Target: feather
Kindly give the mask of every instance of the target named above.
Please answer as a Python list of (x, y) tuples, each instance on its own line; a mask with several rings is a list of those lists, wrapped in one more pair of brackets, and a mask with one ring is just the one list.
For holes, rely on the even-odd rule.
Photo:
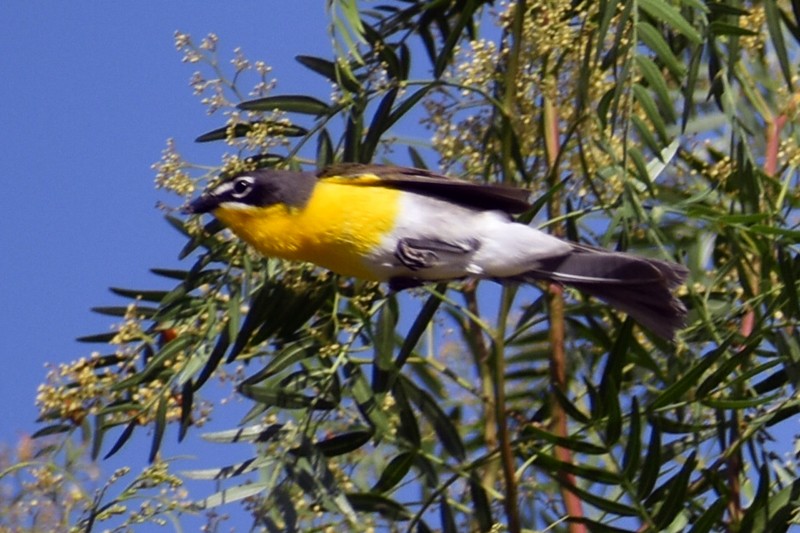
[(332, 179), (343, 178), (365, 186), (384, 186), (437, 198), (467, 207), (484, 210), (499, 210), (508, 213), (521, 213), (530, 209), (530, 192), (516, 187), (476, 183), (455, 179), (426, 170), (413, 168), (366, 164), (338, 164), (321, 169), (317, 175), (320, 179)]

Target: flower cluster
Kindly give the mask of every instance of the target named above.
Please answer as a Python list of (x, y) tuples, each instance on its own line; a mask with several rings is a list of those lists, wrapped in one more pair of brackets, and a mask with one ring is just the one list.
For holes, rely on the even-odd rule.
[(195, 191), (196, 187), (195, 183), (186, 171), (190, 167), (177, 152), (174, 139), (167, 139), (167, 146), (162, 152), (162, 158), (151, 166), (156, 172), (155, 184), (158, 189), (162, 188), (174, 192), (179, 195), (186, 197), (190, 197)]
[[(591, 69), (588, 73), (582, 58), (588, 41), (594, 37), (592, 23), (576, 25), (566, 11), (576, 9), (587, 12), (578, 18), (588, 21), (595, 19), (590, 12), (598, 7), (589, 1), (578, 6), (567, 3), (539, 0), (527, 4), (519, 41), (478, 39), (457, 50), (454, 66), (446, 75), (447, 84), (425, 101), (427, 116), (424, 123), (433, 131), (433, 144), (441, 158), (440, 165), (468, 174), (486, 174), (487, 168), (496, 172), (490, 154), (500, 154), (509, 141), (496, 133), (509, 125), (525, 166), (515, 170), (529, 172), (538, 168), (541, 173), (548, 171), (547, 151), (541, 131), (549, 109), (556, 114), (557, 138), (562, 141), (570, 130), (574, 134), (569, 138), (608, 138), (603, 145), (588, 143), (582, 145), (572, 142), (559, 147), (564, 168), (585, 168), (585, 176), (594, 176), (600, 170), (616, 164), (623, 159), (625, 142), (622, 135), (604, 133), (602, 124), (586, 119), (585, 114), (575, 102), (580, 99), (597, 102), (616, 82), (600, 69)], [(604, 201), (616, 197), (621, 190), (622, 180), (614, 173), (609, 173), (610, 179), (589, 188), (575, 180), (581, 197), (589, 192), (602, 194)], [(495, 16), (495, 22), (504, 34), (511, 34), (517, 3), (504, 2)], [(506, 78), (515, 53), (516, 74), (513, 80)], [(514, 167), (522, 161), (512, 158), (510, 164)], [(544, 180), (539, 180), (540, 187), (546, 187)]]
[[(110, 344), (119, 346), (112, 355), (102, 356), (96, 352), (90, 356), (49, 368), (45, 383), (40, 385), (37, 392), (36, 403), (44, 420), (68, 421), (77, 426), (88, 416), (103, 414), (107, 424), (125, 424), (135, 420), (138, 425), (147, 425), (155, 420), (158, 405), (162, 400), (167, 402), (166, 421), (180, 420), (182, 399), (180, 394), (170, 382), (170, 377), (174, 375), (185, 365), (188, 355), (181, 350), (161, 362), (162, 368), (158, 377), (136, 385), (134, 391), (119, 386), (126, 378), (137, 373), (143, 353), (173, 341), (181, 332), (170, 331), (168, 335), (163, 334), (156, 343), (142, 326), (142, 317), (137, 314), (136, 307), (133, 303), (129, 308), (124, 321), (118, 326)], [(201, 426), (209, 416), (208, 406), (202, 402), (196, 402), (193, 423)], [(112, 405), (128, 405), (126, 409), (107, 409)]]

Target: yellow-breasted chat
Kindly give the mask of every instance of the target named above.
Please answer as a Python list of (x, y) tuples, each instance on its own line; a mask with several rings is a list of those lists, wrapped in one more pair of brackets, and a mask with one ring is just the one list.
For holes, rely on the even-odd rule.
[(511, 187), (479, 184), (453, 179), (426, 170), (391, 166), (351, 164), (334, 166), (315, 172), (262, 169), (242, 173), (202, 194), (184, 210), (189, 213), (211, 213), (233, 232), (265, 256), (310, 262), (343, 275), (388, 282), (392, 288), (399, 289), (429, 282), (477, 277), (503, 281), (550, 281), (569, 285), (596, 297), (626, 313), (659, 335), (670, 339), (683, 324), (686, 308), (670, 291), (682, 283), (688, 272), (681, 264), (601, 249), (559, 239), (514, 220), (511, 215), (529, 210), (529, 191)]

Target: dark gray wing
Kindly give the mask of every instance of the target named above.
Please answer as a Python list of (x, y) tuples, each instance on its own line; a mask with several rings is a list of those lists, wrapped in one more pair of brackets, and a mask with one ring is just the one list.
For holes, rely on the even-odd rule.
[[(373, 176), (380, 178), (380, 185), (435, 197), (472, 208), (488, 210), (500, 210), (509, 213), (522, 213), (530, 208), (530, 191), (508, 186), (479, 184), (455, 179), (423, 169), (368, 164), (337, 164), (321, 170), (317, 174), (320, 179), (336, 177), (351, 178), (357, 183), (359, 178)], [(374, 181), (363, 180), (365, 186), (376, 185)]]

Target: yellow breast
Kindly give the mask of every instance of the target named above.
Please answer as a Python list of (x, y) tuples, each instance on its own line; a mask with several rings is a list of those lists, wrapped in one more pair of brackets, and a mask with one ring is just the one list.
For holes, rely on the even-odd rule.
[(400, 191), (377, 186), (358, 185), (344, 180), (320, 180), (316, 185), (310, 199), (304, 208), (293, 208), (282, 205), (255, 208), (217, 208), (213, 214), (240, 237), (266, 256), (311, 262), (341, 274), (366, 279), (376, 279), (362, 259), (379, 244), (383, 235), (392, 230), (398, 210)]

